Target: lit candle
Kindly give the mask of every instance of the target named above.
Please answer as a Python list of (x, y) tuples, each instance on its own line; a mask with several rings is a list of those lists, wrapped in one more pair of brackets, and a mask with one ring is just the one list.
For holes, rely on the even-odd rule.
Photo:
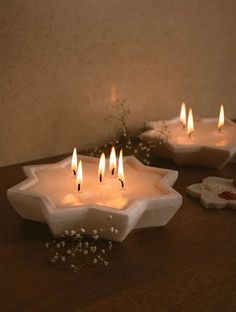
[(116, 153), (114, 145), (111, 150), (109, 162), (109, 166), (111, 174), (114, 175), (114, 174), (116, 170)]
[(81, 189), (81, 188), (83, 181), (82, 165), (82, 161), (80, 159), (78, 166), (78, 168), (76, 180), (77, 187), (78, 193)]
[(220, 111), (218, 123), (218, 129), (220, 133), (224, 125), (224, 107), (222, 104), (220, 107)]
[(102, 182), (104, 177), (105, 171), (105, 154), (103, 153), (102, 152), (99, 163), (98, 174), (99, 182)]
[[(86, 235), (94, 235), (94, 229), (99, 228), (105, 230), (98, 234), (100, 238), (109, 240), (122, 241), (138, 223), (138, 227), (161, 226), (166, 224), (181, 206), (183, 197), (171, 188), (177, 177), (177, 172), (168, 169), (147, 167), (131, 155), (122, 161), (122, 150), (120, 154), (119, 177), (123, 185), (125, 171), (128, 187), (121, 188), (117, 179), (108, 178), (105, 185), (101, 185), (97, 180), (99, 158), (93, 157), (78, 155), (79, 160), (76, 179), (72, 179), (69, 173), (71, 165), (71, 156), (57, 163), (29, 167), (27, 171), (27, 179), (13, 188), (8, 190), (7, 195), (12, 204), (23, 218), (36, 221), (48, 223), (54, 236), (60, 236), (66, 229), (69, 231), (83, 227), (86, 227)], [(112, 227), (108, 224), (108, 216), (113, 216)], [(82, 165), (84, 174), (82, 178)]]
[(191, 107), (189, 110), (188, 116), (187, 127), (187, 131), (189, 138), (190, 138), (194, 130), (193, 115)]
[(124, 186), (124, 179), (125, 181), (124, 176), (123, 161), (123, 153), (122, 148), (120, 151), (118, 165), (118, 178), (121, 183), (122, 189)]
[[(169, 120), (152, 121), (147, 123), (147, 130), (138, 136), (143, 141), (149, 145), (151, 141), (156, 145), (160, 145), (157, 143), (163, 143), (163, 147), (159, 147), (155, 149), (155, 153), (160, 156), (172, 159), (179, 165), (199, 165), (212, 168), (221, 168), (228, 162), (236, 163), (236, 123), (232, 121), (224, 116), (224, 105), (219, 106), (219, 115), (215, 118), (197, 118), (190, 109), (187, 113), (186, 133), (182, 129), (179, 116)], [(167, 133), (162, 137), (162, 131)]]
[(183, 102), (181, 106), (180, 115), (180, 121), (182, 124), (184, 130), (186, 126), (186, 106), (184, 102)]
[(76, 176), (77, 170), (77, 153), (76, 146), (73, 151), (71, 163), (71, 171), (73, 172), (74, 176)]

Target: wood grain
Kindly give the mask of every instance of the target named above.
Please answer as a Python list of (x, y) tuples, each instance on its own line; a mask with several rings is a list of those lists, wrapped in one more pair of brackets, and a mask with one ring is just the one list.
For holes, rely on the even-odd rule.
[[(236, 175), (236, 165), (227, 165), (222, 171), (195, 167), (179, 168), (168, 160), (152, 159), (152, 165), (175, 169), (179, 169), (179, 179), (174, 187), (184, 196), (184, 202), (182, 207), (166, 227), (145, 229), (133, 231), (122, 244), (115, 244), (109, 260), (111, 264), (107, 267), (91, 267), (85, 268), (75, 275), (61, 265), (51, 266), (48, 261), (48, 255), (43, 244), (52, 238), (46, 225), (25, 221), (21, 219), (7, 201), (6, 196), (6, 190), (23, 179), (22, 164), (0, 168), (1, 179), (0, 192), (0, 253), (1, 257), (0, 276), (1, 311), (84, 311), (88, 312), (99, 311), (214, 311), (236, 311), (236, 212), (231, 210), (213, 211), (206, 210), (195, 200), (185, 195), (185, 189), (187, 185), (198, 182), (206, 176), (213, 175), (231, 178)], [(61, 160), (62, 156), (44, 160), (45, 163), (50, 161)], [(43, 162), (38, 160), (27, 164)]]

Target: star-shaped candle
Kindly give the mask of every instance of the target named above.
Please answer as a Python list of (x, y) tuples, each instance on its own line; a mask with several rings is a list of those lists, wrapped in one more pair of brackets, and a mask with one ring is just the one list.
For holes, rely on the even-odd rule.
[(186, 109), (186, 105), (183, 103), (181, 107), (180, 117), (164, 121), (147, 122), (148, 130), (141, 134), (140, 138), (143, 140), (157, 142), (162, 134), (163, 123), (168, 129), (170, 134), (163, 142), (164, 144), (156, 146), (156, 154), (162, 157), (172, 159), (179, 165), (199, 165), (214, 168), (221, 168), (228, 162), (236, 163), (236, 123), (224, 117), (224, 108), (222, 104), (220, 108), (219, 118), (194, 118), (193, 112), (191, 107), (187, 115)]
[[(119, 154), (118, 167), (116, 172), (116, 158), (111, 166), (103, 153), (100, 159), (76, 154), (79, 166), (72, 166), (75, 156), (67, 158), (57, 163), (23, 167), (27, 178), (23, 182), (9, 189), (7, 193), (9, 200), (18, 213), (25, 219), (47, 223), (54, 235), (59, 235), (65, 230), (75, 230), (81, 227), (85, 228), (87, 234), (92, 233), (94, 228), (103, 228), (100, 237), (111, 240), (122, 241), (132, 229), (165, 225), (173, 216), (182, 204), (182, 196), (171, 188), (179, 174), (175, 171), (145, 166), (134, 157), (123, 157), (122, 149)], [(113, 215), (112, 221), (117, 231), (116, 235), (106, 227), (108, 215)]]

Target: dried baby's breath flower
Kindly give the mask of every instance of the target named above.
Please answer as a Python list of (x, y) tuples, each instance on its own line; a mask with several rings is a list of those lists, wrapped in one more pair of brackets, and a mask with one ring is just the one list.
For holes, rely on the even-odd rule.
[[(104, 147), (110, 148), (114, 145), (117, 149), (123, 147), (125, 152), (127, 151), (128, 155), (133, 154), (146, 165), (151, 165), (150, 156), (151, 150), (157, 147), (157, 145), (161, 144), (167, 140), (170, 136), (170, 131), (167, 126), (165, 122), (160, 123), (159, 128), (157, 132), (157, 137), (153, 143), (153, 140), (147, 141), (141, 141), (137, 139), (139, 135), (143, 132), (145, 128), (141, 129), (135, 134), (131, 134), (129, 131), (128, 122), (128, 118), (130, 114), (130, 109), (126, 105), (126, 100), (118, 100), (108, 107), (107, 108), (111, 115), (105, 117), (106, 120), (112, 120), (113, 122), (112, 128), (109, 129), (113, 136), (113, 138), (109, 141), (109, 145), (104, 145)], [(114, 122), (118, 121), (119, 126)], [(114, 111), (110, 111), (111, 109)]]
[(95, 246), (93, 246), (93, 252), (95, 253), (97, 249), (97, 247)]
[(84, 246), (86, 249), (89, 245), (89, 244), (86, 240), (86, 242), (84, 242)]
[[(78, 232), (75, 230), (65, 230), (59, 238), (55, 239), (51, 242), (48, 242), (44, 245), (51, 255), (50, 263), (54, 264), (58, 262), (65, 265), (74, 273), (78, 272), (79, 269), (86, 265), (89, 265), (89, 263), (96, 264), (100, 263), (106, 266), (108, 262), (106, 258), (112, 248), (112, 241), (107, 241), (101, 240), (100, 241), (97, 228), (92, 230), (92, 235), (90, 236), (87, 235), (83, 226)], [(116, 228), (109, 223), (112, 218), (111, 214), (107, 216), (108, 220), (106, 231), (112, 228), (114, 233), (118, 233)], [(99, 232), (103, 232), (104, 228), (99, 228)]]

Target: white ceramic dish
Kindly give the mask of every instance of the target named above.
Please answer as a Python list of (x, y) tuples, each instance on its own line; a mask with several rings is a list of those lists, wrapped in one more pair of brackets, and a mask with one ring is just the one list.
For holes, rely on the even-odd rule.
[(203, 180), (202, 183), (195, 184), (188, 186), (186, 190), (188, 194), (195, 198), (200, 199), (202, 205), (206, 208), (220, 209), (225, 208), (229, 208), (236, 209), (236, 200), (222, 198), (218, 195), (224, 192), (232, 192), (236, 194), (236, 187), (233, 183), (233, 179), (226, 179), (219, 177), (208, 177)]
[[(218, 130), (217, 125), (218, 119), (215, 118), (195, 119), (194, 124), (195, 129), (190, 139), (188, 136), (186, 130), (183, 130), (178, 118), (173, 119), (164, 121), (170, 132), (169, 138), (162, 144), (157, 146), (155, 153), (160, 157), (172, 159), (176, 164), (185, 166), (196, 165), (213, 168), (221, 168), (229, 162), (236, 163), (236, 123), (235, 123), (228, 119), (225, 120), (225, 125), (220, 133)], [(160, 136), (160, 130), (163, 126), (163, 121), (155, 121), (153, 122), (148, 122), (146, 126), (150, 129), (141, 134), (140, 138), (145, 141), (150, 141), (157, 142)]]
[[(142, 174), (150, 175), (151, 180), (156, 182), (151, 186), (157, 188), (156, 195), (151, 197), (139, 196), (118, 209), (96, 203), (87, 205), (68, 204), (60, 207), (53, 198), (54, 193), (50, 196), (45, 192), (40, 192), (33, 190), (40, 182), (40, 176), (43, 172), (56, 170), (64, 170), (70, 172), (71, 157), (56, 163), (23, 167), (27, 179), (7, 191), (8, 198), (11, 204), (20, 215), (25, 219), (46, 223), (55, 237), (66, 230), (85, 228), (87, 233), (90, 234), (94, 228), (102, 228), (104, 229), (100, 236), (105, 239), (116, 241), (122, 241), (133, 229), (158, 226), (164, 226), (175, 214), (182, 204), (182, 196), (172, 188), (178, 176), (178, 172), (172, 170), (150, 167), (144, 165), (132, 156), (130, 157), (124, 157), (124, 162), (134, 170), (142, 177)], [(97, 164), (99, 159), (80, 155), (79, 156), (83, 163), (88, 162), (92, 164)], [(118, 229), (117, 235), (110, 231), (109, 224)], [(112, 215), (112, 221), (108, 222), (108, 215)]]

